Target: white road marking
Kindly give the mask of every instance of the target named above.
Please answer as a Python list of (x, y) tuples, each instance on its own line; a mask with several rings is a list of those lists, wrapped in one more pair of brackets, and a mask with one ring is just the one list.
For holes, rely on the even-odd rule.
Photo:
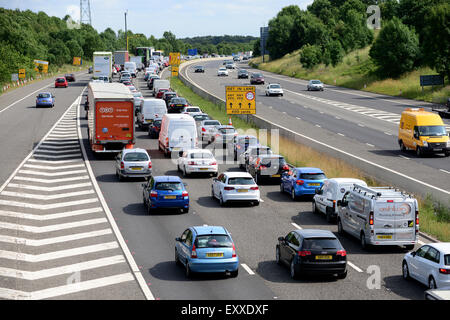
[(241, 265), (250, 275), (254, 275), (255, 273), (249, 268), (251, 267), (249, 267), (245, 264), (241, 263)]
[(39, 227), (34, 226), (30, 226), (19, 224), (3, 222), (0, 222), (0, 227), (6, 229), (28, 232), (33, 233), (43, 233), (75, 228), (80, 227), (93, 225), (97, 224), (106, 223), (108, 222), (106, 218), (96, 218), (98, 219), (81, 220), (83, 221), (74, 222), (59, 224), (45, 226)]
[(50, 288), (32, 292), (27, 292), (4, 288), (0, 288), (0, 298), (15, 300), (19, 299), (24, 300), (40, 300), (54, 297), (88, 290), (117, 284), (129, 281), (134, 281), (134, 277), (130, 272), (122, 274), (101, 278), (69, 284), (57, 287)]
[(49, 155), (57, 154), (68, 153), (72, 153), (79, 152), (80, 150), (79, 148), (75, 148), (63, 150), (48, 150), (41, 148), (40, 148), (36, 151), (35, 155), (44, 156), (44, 154), (51, 154)]
[(420, 240), (418, 240), (418, 243), (422, 245), (425, 245), (426, 243)]
[(98, 198), (93, 198), (89, 199), (86, 199), (74, 201), (66, 202), (51, 204), (41, 205), (32, 203), (18, 202), (12, 201), (0, 200), (0, 204), (11, 206), (41, 210), (46, 210), (59, 208), (66, 207), (75, 206), (83, 204), (98, 202)]
[(61, 199), (66, 198), (84, 195), (96, 193), (92, 189), (91, 190), (87, 190), (74, 192), (70, 192), (50, 195), (36, 194), (31, 194), (29, 193), (19, 192), (3, 191), (2, 195), (7, 196), (23, 198), (29, 199), (33, 199), (44, 200), (44, 201), (49, 200)]
[(78, 176), (69, 178), (51, 179), (41, 179), (26, 177), (16, 176), (12, 179), (17, 180), (19, 180), (35, 182), (41, 183), (52, 184), (63, 182), (66, 182), (80, 180), (84, 180), (89, 179), (89, 177), (85, 175), (83, 176)]
[(399, 155), (399, 157), (403, 158), (404, 159), (409, 160), (411, 159), (407, 157), (402, 155)]
[(71, 149), (78, 148), (79, 150), (78, 144), (70, 145), (62, 145), (58, 146), (48, 145), (44, 144), (46, 145), (41, 145), (38, 150), (58, 150)]
[(445, 173), (450, 174), (450, 172), (446, 170), (442, 169), (438, 169), (441, 171)]
[(336, 133), (339, 135), (345, 137), (345, 135), (341, 133)]
[(358, 126), (363, 127), (365, 127), (365, 125), (361, 124), (358, 123)]
[(302, 227), (301, 227), (295, 223), (290, 223), (296, 228), (302, 230)]
[(45, 166), (28, 164), (24, 164), (23, 167), (25, 167), (35, 169), (53, 170), (68, 169), (83, 167), (84, 167), (84, 164), (65, 165), (63, 166)]
[(320, 128), (321, 126), (317, 124), (315, 126)]
[(55, 155), (39, 154), (35, 154), (34, 157), (37, 158), (52, 158), (59, 159), (68, 158), (77, 157), (81, 157), (81, 154), (62, 155), (57, 156)]
[(52, 164), (59, 164), (66, 163), (81, 162), (81, 159), (77, 159), (63, 160), (46, 160), (34, 159), (32, 158), (27, 161), (29, 162), (45, 163)]
[(63, 212), (55, 213), (40, 215), (24, 213), (20, 212), (10, 211), (6, 211), (0, 210), (0, 216), (14, 217), (15, 218), (26, 219), (40, 221), (52, 220), (57, 219), (77, 216), (80, 215), (95, 213), (101, 212), (104, 210), (100, 207), (95, 207), (93, 208), (85, 209)]
[(79, 143), (80, 142), (76, 141), (73, 140), (69, 142), (61, 141), (54, 141), (44, 140), (41, 145), (63, 145), (67, 146), (72, 145), (78, 145)]
[(20, 171), (18, 173), (22, 174), (26, 174), (43, 176), (47, 176), (51, 177), (56, 176), (64, 176), (74, 174), (85, 173), (85, 170), (76, 170), (60, 172), (44, 172), (40, 171), (28, 170), (22, 169), (24, 170), (18, 170)]
[(335, 116), (336, 119), (340, 120), (343, 119), (337, 116)]
[(64, 258), (85, 254), (98, 252), (115, 249), (119, 247), (117, 241), (111, 242), (69, 249), (57, 251), (35, 255), (18, 252), (0, 250), (0, 258), (13, 260), (18, 261), (30, 262), (34, 263), (39, 262)]
[(391, 136), (393, 135), (387, 132), (384, 132), (384, 134)]
[(301, 120), (301, 118), (300, 117), (296, 117), (296, 119)]
[(365, 144), (371, 147), (376, 147), (372, 144), (368, 143)]
[(358, 267), (351, 262), (349, 261), (347, 261), (347, 264), (351, 267), (358, 272), (362, 273), (364, 271)]
[(36, 271), (30, 271), (20, 270), (8, 268), (4, 268), (0, 267), (0, 276), (28, 280), (37, 280), (61, 275), (71, 273), (79, 272), (91, 269), (103, 267), (126, 262), (124, 256), (120, 255), (109, 257), (68, 265)]

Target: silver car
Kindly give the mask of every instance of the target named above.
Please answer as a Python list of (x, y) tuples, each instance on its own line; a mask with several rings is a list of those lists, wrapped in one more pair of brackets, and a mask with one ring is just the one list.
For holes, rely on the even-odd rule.
[(216, 131), (211, 140), (216, 144), (214, 145), (227, 144), (232, 141), (234, 137), (238, 134), (236, 130), (233, 126), (229, 125), (221, 125), (216, 128)]
[(307, 87), (307, 91), (315, 90), (319, 91), (323, 91), (324, 90), (324, 86), (322, 82), (319, 80), (310, 80), (308, 83)]
[(150, 157), (145, 149), (136, 148), (134, 149), (124, 149), (116, 156), (115, 163), (116, 175), (121, 182), (125, 178), (142, 177), (146, 179), (152, 175), (152, 163)]
[(201, 122), (201, 123), (198, 127), (198, 136), (201, 140), (202, 141), (210, 142), (216, 131), (216, 129), (222, 124), (217, 120), (205, 120)]

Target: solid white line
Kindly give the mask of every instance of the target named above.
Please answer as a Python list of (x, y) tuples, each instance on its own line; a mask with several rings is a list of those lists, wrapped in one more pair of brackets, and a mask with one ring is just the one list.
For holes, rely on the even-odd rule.
[(341, 133), (336, 133), (339, 135), (345, 137), (345, 135)]
[(38, 214), (32, 214), (10, 211), (6, 211), (0, 210), (0, 216), (14, 217), (15, 218), (26, 219), (40, 221), (44, 221), (57, 219), (77, 216), (80, 215), (95, 213), (101, 212), (104, 210), (100, 207), (93, 207), (95, 208), (84, 209), (57, 213), (47, 214), (42, 215)]
[(367, 143), (365, 144), (371, 147), (376, 147), (372, 144)]
[(94, 190), (83, 190), (85, 191), (81, 191), (64, 193), (50, 195), (34, 194), (20, 192), (16, 192), (4, 191), (0, 194), (3, 196), (7, 196), (23, 198), (29, 199), (50, 200), (60, 199), (84, 195), (91, 194), (95, 193)]
[(31, 168), (36, 169), (52, 170), (69, 169), (75, 168), (84, 167), (84, 164), (79, 164), (60, 166), (44, 166), (28, 164), (24, 164), (23, 167)]
[(113, 285), (134, 280), (132, 273), (126, 273), (107, 277), (105, 277), (91, 280), (78, 282), (57, 287), (50, 288), (32, 292), (26, 292), (12, 289), (0, 288), (0, 298), (12, 300), (40, 300), (54, 297), (88, 290)]
[[(1, 110), (0, 109), (0, 113), (1, 113), (7, 110), (16, 104), (22, 101), (32, 95), (39, 91), (40, 91), (46, 88), (51, 86), (51, 84), (38, 89), (18, 100), (11, 104), (5, 108)], [(62, 118), (64, 115), (61, 117)]]
[(61, 172), (44, 172), (31, 170), (27, 170), (23, 169), (24, 170), (19, 170), (19, 172), (17, 173), (34, 175), (47, 176), (51, 176), (49, 177), (58, 176), (64, 176), (73, 174), (86, 173), (86, 170), (76, 170)]
[(360, 272), (360, 273), (364, 271), (358, 267), (351, 262), (349, 261), (347, 261), (347, 264), (358, 272)]
[(98, 198), (90, 198), (92, 199), (87, 199), (68, 202), (59, 203), (42, 205), (32, 203), (18, 202), (12, 201), (0, 200), (0, 204), (24, 208), (28, 208), (40, 210), (46, 210), (59, 208), (71, 206), (75, 206), (83, 204), (98, 202)]
[(66, 223), (39, 227), (34, 226), (30, 226), (12, 223), (0, 222), (0, 227), (6, 229), (28, 232), (33, 233), (43, 233), (75, 228), (80, 227), (93, 225), (97, 224), (106, 223), (108, 222), (106, 218), (98, 218), (96, 219), (82, 220), (82, 221)]
[(290, 223), (296, 228), (302, 230), (302, 227), (301, 227), (295, 223)]
[(35, 182), (42, 183), (51, 184), (63, 182), (67, 182), (72, 181), (89, 179), (89, 177), (87, 176), (80, 176), (68, 178), (52, 179), (41, 179), (26, 177), (16, 176), (15, 175), (14, 180), (19, 180)]
[[(89, 174), (91, 178), (92, 183), (97, 193), (99, 199), (115, 235), (125, 256), (134, 275), (143, 293), (147, 300), (156, 300), (149, 288), (126, 243), (117, 225), (99, 186), (88, 159), (84, 144), (83, 145), (82, 138), (80, 122), (80, 117), (77, 117), (78, 134), (79, 142), (80, 143), (84, 161)], [(81, 100), (79, 100), (77, 106), (77, 114), (80, 115), (80, 106)]]
[(407, 160), (409, 160), (411, 159), (407, 157), (402, 155), (400, 155), (398, 156)]
[(442, 169), (438, 169), (441, 171), (445, 173), (450, 174), (450, 172), (446, 170)]
[(85, 254), (110, 250), (118, 248), (118, 245), (116, 241), (111, 242), (75, 248), (34, 255), (25, 253), (0, 250), (0, 258), (28, 262), (39, 262), (52, 260), (64, 258)]
[(117, 255), (111, 257), (103, 258), (79, 263), (52, 268), (36, 271), (27, 271), (8, 268), (0, 268), (0, 276), (28, 280), (38, 280), (46, 278), (53, 277), (65, 274), (79, 272), (83, 271), (117, 264), (126, 262), (125, 257), (121, 255)]
[(90, 238), (97, 237), (109, 234), (112, 234), (112, 230), (109, 227), (108, 229), (104, 229), (91, 232), (80, 233), (57, 237), (41, 239), (38, 240), (16, 237), (0, 235), (0, 241), (10, 243), (36, 247), (53, 244), (66, 242)]
[(251, 267), (249, 267), (245, 264), (241, 263), (241, 265), (250, 275), (254, 275), (255, 273), (249, 268)]
[(387, 135), (391, 136), (393, 135), (387, 132), (383, 132)]
[(418, 240), (418, 243), (422, 245), (425, 245), (426, 243), (420, 240)]

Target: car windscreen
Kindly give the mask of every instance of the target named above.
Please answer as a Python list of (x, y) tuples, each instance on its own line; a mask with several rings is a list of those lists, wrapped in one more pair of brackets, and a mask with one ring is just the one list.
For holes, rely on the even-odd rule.
[(228, 180), (228, 184), (231, 185), (251, 185), (255, 184), (253, 178), (249, 177), (235, 177), (233, 178), (229, 178)]
[(446, 130), (444, 126), (418, 126), (419, 135), (422, 136), (445, 136), (447, 135)]
[(247, 70), (239, 70), (239, 73), (243, 74), (247, 74), (248, 73)]
[(220, 122), (218, 121), (205, 121), (204, 124), (206, 126), (213, 126), (220, 125)]
[(262, 158), (261, 161), (261, 165), (263, 165), (267, 167), (271, 167), (273, 163), (273, 165), (284, 166), (286, 163), (285, 159), (282, 157), (272, 157), (268, 158)]
[(182, 184), (179, 182), (157, 182), (155, 185), (155, 189), (158, 190), (170, 190), (174, 191), (178, 190), (182, 190)]
[(131, 152), (124, 155), (124, 161), (148, 161), (149, 159), (147, 155), (147, 154), (140, 152)]
[(324, 250), (341, 249), (341, 246), (339, 242), (336, 238), (307, 238), (303, 240), (303, 244), (302, 249), (317, 250)]
[(450, 254), (446, 254), (448, 255), (444, 255), (444, 264), (446, 265), (450, 265)]
[(325, 174), (321, 173), (301, 173), (300, 176), (301, 179), (310, 180), (321, 180), (326, 179), (326, 178)]
[(233, 244), (230, 237), (227, 235), (212, 235), (208, 234), (208, 235), (198, 235), (195, 241), (195, 245), (197, 249), (208, 248), (230, 248), (234, 245)]
[(232, 134), (236, 132), (236, 130), (234, 129), (219, 129), (219, 132), (222, 134)]
[(198, 108), (188, 108), (187, 107), (186, 112), (200, 112), (202, 111)]
[(254, 77), (263, 77), (263, 75), (258, 73), (257, 74), (253, 74)]
[(208, 153), (200, 152), (196, 153), (191, 153), (190, 156), (191, 159), (211, 159), (213, 158), (212, 154)]
[(39, 93), (38, 98), (51, 98), (51, 95), (47, 93), (42, 93), (44, 94), (40, 94)]
[(315, 80), (311, 81), (312, 84), (321, 84), (321, 81)]

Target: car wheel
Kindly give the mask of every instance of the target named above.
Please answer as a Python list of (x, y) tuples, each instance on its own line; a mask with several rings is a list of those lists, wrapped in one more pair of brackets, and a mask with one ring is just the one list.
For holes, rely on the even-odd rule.
[(431, 275), (428, 281), (428, 288), (431, 289), (437, 289), (436, 283), (434, 277), (432, 276)]
[(423, 154), (422, 149), (420, 146), (417, 146), (416, 149), (416, 154), (418, 157), (422, 157)]
[(406, 152), (406, 148), (402, 140), (399, 142), (400, 149), (402, 152)]
[(255, 201), (254, 204), (254, 206), (259, 206), (260, 205), (260, 201)]
[(148, 215), (152, 215), (153, 211), (153, 209), (150, 204), (149, 202), (147, 205), (147, 213)]
[(297, 196), (295, 194), (295, 190), (293, 187), (291, 190), (291, 198), (294, 202), (295, 201), (297, 200)]
[(326, 213), (326, 219), (328, 223), (331, 223), (332, 221), (332, 219), (330, 211), (328, 207), (327, 206)]
[(284, 191), (283, 184), (284, 183), (280, 182), (280, 193), (283, 193)]
[(175, 262), (177, 266), (181, 266), (182, 265), (179, 259), (178, 254), (176, 248), (175, 250)]
[(342, 225), (342, 223), (340, 219), (338, 219), (338, 234), (342, 236), (344, 235), (344, 231)]
[(337, 278), (340, 279), (345, 279), (347, 276), (347, 271), (346, 271), (343, 273), (338, 274)]
[(318, 212), (315, 201), (312, 201), (312, 212), (314, 213), (318, 213)]
[(450, 155), (450, 150), (449, 152), (445, 152), (444, 156), (445, 154), (445, 157), (449, 157)]
[(365, 235), (362, 231), (360, 235), (360, 240), (361, 248), (364, 249), (368, 249), (368, 246), (366, 240)]
[(402, 276), (404, 280), (406, 280), (410, 279), (409, 269), (406, 261), (403, 261), (402, 266)]
[(183, 213), (188, 213), (189, 212), (189, 208), (182, 208), (181, 211)]
[(276, 250), (276, 263), (279, 265), (281, 265), (281, 261), (279, 248), (277, 245)]
[(147, 208), (147, 204), (148, 206), (144, 193), (143, 196), (143, 204), (145, 208)]
[(411, 245), (405, 245), (405, 249), (408, 251), (410, 251), (414, 249), (415, 245), (413, 244)]
[(230, 272), (230, 277), (235, 278), (238, 276), (238, 268), (237, 270)]
[(192, 277), (192, 273), (190, 269), (189, 265), (187, 262), (185, 270), (185, 274), (186, 278), (190, 278)]
[(255, 178), (255, 182), (258, 186), (260, 183), (260, 178), (258, 173), (256, 173)]
[(298, 279), (298, 274), (295, 269), (295, 265), (294, 260), (293, 258), (290, 264), (290, 272), (291, 278), (295, 280)]
[(179, 166), (179, 164), (177, 164), (177, 172), (181, 172), (181, 170)]
[(214, 201), (215, 199), (214, 190), (212, 186), (211, 188), (211, 197)]
[(225, 200), (224, 202), (223, 197), (221, 193), (219, 197), (219, 202), (221, 206), (225, 206)]
[(123, 177), (119, 172), (118, 174), (118, 181), (121, 182), (125, 179)]
[(183, 172), (183, 177), (187, 177), (188, 175), (187, 171), (186, 173), (186, 168), (184, 165), (183, 169), (182, 174)]

